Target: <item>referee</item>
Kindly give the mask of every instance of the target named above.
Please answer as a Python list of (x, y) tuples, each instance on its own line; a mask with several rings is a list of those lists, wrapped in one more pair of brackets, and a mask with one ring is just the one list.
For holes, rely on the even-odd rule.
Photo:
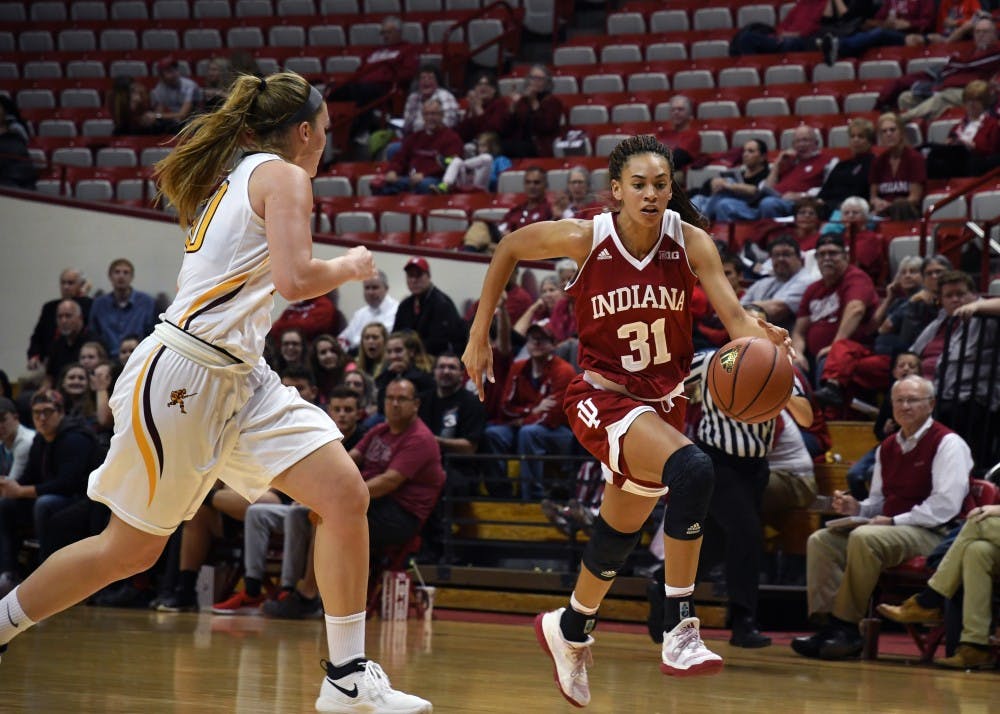
[[(725, 539), (724, 562), (732, 631), (730, 644), (740, 647), (756, 648), (768, 646), (772, 640), (760, 633), (756, 622), (760, 563), (763, 546), (761, 510), (762, 499), (770, 474), (766, 457), (772, 446), (775, 432), (775, 419), (757, 424), (750, 424), (734, 420), (721, 413), (712, 400), (706, 381), (707, 368), (714, 351), (695, 354), (686, 384), (689, 393), (699, 386), (702, 396), (702, 416), (696, 430), (695, 442), (712, 460), (715, 471), (715, 485), (709, 509), (710, 524), (706, 534), (721, 533)], [(810, 426), (813, 416), (812, 409), (797, 377), (787, 408), (799, 425)]]

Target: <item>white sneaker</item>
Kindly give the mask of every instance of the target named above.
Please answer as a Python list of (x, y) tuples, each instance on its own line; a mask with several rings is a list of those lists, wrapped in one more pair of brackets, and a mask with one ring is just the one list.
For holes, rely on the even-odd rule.
[(361, 712), (375, 714), (427, 714), (433, 711), (432, 704), (424, 699), (392, 689), (388, 677), (377, 663), (364, 659), (359, 659), (343, 667), (335, 668), (330, 662), (324, 662), (328, 674), (322, 683), (320, 695), (316, 701), (316, 711), (327, 714), (355, 714)]
[(710, 675), (719, 673), (723, 667), (722, 657), (708, 650), (700, 636), (700, 620), (695, 617), (684, 618), (673, 630), (663, 635), (661, 670), (665, 675), (678, 676)]
[(560, 630), (560, 620), (565, 607), (554, 611), (541, 614), (535, 618), (535, 632), (539, 643), (552, 660), (554, 667), (553, 675), (565, 699), (575, 706), (582, 707), (589, 705), (590, 697), (587, 667), (593, 663), (590, 647), (594, 642), (594, 638), (589, 636), (584, 643), (575, 643), (565, 640)]

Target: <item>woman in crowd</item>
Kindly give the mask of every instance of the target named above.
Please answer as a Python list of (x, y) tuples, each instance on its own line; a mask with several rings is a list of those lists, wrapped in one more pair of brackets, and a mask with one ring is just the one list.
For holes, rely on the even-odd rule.
[(309, 365), (317, 385), (319, 403), (325, 405), (330, 391), (343, 383), (344, 376), (350, 364), (350, 359), (336, 338), (328, 334), (321, 334), (313, 340), (309, 353)]
[(372, 322), (364, 326), (361, 337), (359, 350), (356, 362), (357, 369), (373, 379), (379, 376), (384, 369), (385, 349), (389, 334), (384, 324), (380, 322)]
[(905, 135), (905, 125), (897, 114), (889, 112), (880, 116), (877, 123), (879, 143), (885, 150), (873, 160), (869, 178), (871, 207), (876, 214), (894, 220), (910, 220), (919, 218), (927, 177), (925, 159), (921, 153), (909, 145)]

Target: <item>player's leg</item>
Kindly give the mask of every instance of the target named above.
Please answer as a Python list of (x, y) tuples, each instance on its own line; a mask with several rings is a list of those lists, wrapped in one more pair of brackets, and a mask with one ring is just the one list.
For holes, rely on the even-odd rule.
[(74, 605), (109, 584), (146, 570), (156, 562), (169, 536), (152, 534), (135, 529), (113, 514), (107, 528), (100, 534), (69, 545), (53, 554), (29, 577), (0, 601), (0, 612), (6, 612), (7, 616), (0, 619), (0, 649), (5, 648), (8, 642), (34, 624)]
[(319, 519), (315, 539), (314, 563), (317, 581), (326, 614), (329, 654), (327, 672), (316, 707), (320, 712), (343, 712), (370, 711), (406, 713), (430, 712), (430, 702), (392, 689), (387, 678), (378, 665), (365, 658), (365, 601), (368, 573), (369, 535), (366, 514), (370, 496), (356, 466), (339, 441), (328, 443), (308, 455), (273, 481), (272, 485), (317, 513)]

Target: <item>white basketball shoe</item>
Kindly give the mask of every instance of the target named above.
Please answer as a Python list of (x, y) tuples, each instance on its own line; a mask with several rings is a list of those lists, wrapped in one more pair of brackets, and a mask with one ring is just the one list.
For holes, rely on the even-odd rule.
[(662, 648), (661, 672), (671, 676), (685, 676), (710, 675), (719, 673), (723, 667), (722, 657), (708, 650), (700, 636), (700, 620), (695, 617), (684, 618), (671, 632), (665, 633)]
[(576, 707), (586, 707), (590, 700), (587, 666), (592, 664), (591, 647), (595, 640), (590, 635), (584, 643), (576, 643), (565, 640), (560, 629), (560, 620), (565, 607), (558, 610), (541, 614), (535, 618), (535, 632), (539, 643), (552, 660), (554, 667), (554, 678), (564, 698)]
[(316, 710), (325, 714), (356, 714), (360, 713), (383, 714), (429, 714), (433, 709), (431, 703), (421, 698), (392, 689), (389, 679), (377, 663), (364, 659), (358, 659), (341, 667), (334, 667), (331, 663), (324, 661), (327, 675), (323, 682), (319, 697), (316, 701)]

